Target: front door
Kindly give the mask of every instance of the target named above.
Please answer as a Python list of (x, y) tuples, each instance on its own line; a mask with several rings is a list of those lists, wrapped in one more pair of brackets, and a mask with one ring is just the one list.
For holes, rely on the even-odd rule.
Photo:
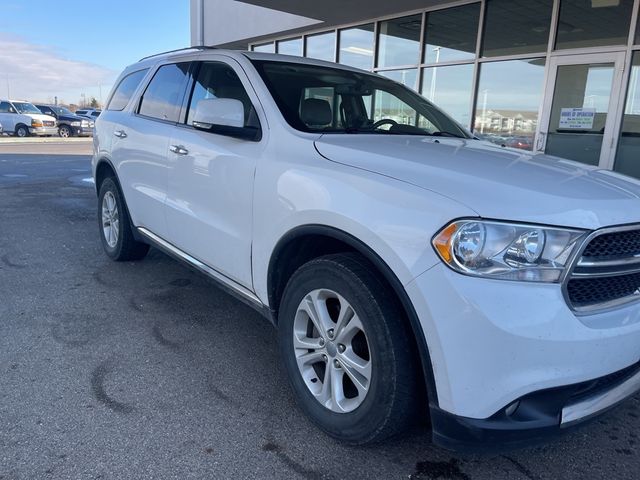
[(188, 97), (186, 117), (175, 130), (170, 141), (168, 191), (166, 202), (166, 215), (169, 233), (168, 240), (182, 250), (226, 277), (247, 288), (252, 289), (251, 266), (253, 187), (256, 163), (265, 147), (266, 139), (253, 141), (195, 128), (193, 124), (193, 115), (199, 102), (206, 99), (227, 98), (241, 101), (245, 110), (245, 126), (259, 127), (258, 111), (254, 106), (259, 104), (246, 76), (238, 64), (227, 64), (224, 57), (209, 56), (212, 61), (202, 62), (196, 71), (192, 89)]
[(613, 162), (618, 126), (616, 110), (619, 104), (625, 53), (615, 53), (559, 56), (551, 58), (545, 91), (545, 97), (538, 134), (535, 145), (536, 151), (574, 160), (591, 165), (609, 168)]

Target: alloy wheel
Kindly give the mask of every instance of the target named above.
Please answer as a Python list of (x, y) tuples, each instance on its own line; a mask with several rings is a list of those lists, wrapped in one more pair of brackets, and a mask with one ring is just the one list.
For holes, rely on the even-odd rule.
[(343, 297), (336, 292), (326, 289), (318, 289), (307, 294), (298, 307), (293, 328), (293, 342), (297, 365), (305, 384), (316, 400), (326, 408), (336, 413), (348, 413), (359, 407), (365, 399), (370, 387), (372, 376), (372, 364), (369, 344), (363, 324), (351, 304)]
[(102, 205), (102, 225), (104, 238), (110, 248), (115, 248), (118, 242), (119, 230), (119, 216), (116, 199), (114, 195), (111, 191), (107, 191), (103, 196)]

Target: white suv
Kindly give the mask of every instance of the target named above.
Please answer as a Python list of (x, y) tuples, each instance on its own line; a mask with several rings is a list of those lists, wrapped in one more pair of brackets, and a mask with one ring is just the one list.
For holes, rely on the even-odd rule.
[(31, 135), (42, 136), (58, 135), (58, 129), (55, 118), (48, 115), (44, 115), (39, 109), (29, 102), (22, 101), (0, 100), (0, 124), (2, 124), (4, 129), (4, 133), (10, 133), (18, 137), (26, 137)]
[(452, 448), (482, 447), (491, 444), (517, 444), (540, 439), (586, 420), (618, 403), (640, 389), (640, 181), (566, 160), (509, 149), (476, 139), (427, 100), (401, 85), (376, 75), (340, 65), (293, 57), (202, 48), (167, 53), (142, 60), (124, 71), (95, 127), (93, 168), (99, 201), (99, 223), (104, 250), (114, 260), (142, 259), (151, 244), (198, 269), (257, 310), (277, 326), (282, 358), (301, 408), (323, 431), (352, 444), (384, 439), (429, 414), (435, 443)]

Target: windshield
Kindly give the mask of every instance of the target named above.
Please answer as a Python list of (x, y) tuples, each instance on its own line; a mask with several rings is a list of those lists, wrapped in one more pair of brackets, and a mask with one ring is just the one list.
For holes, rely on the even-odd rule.
[(254, 64), (270, 91), (287, 122), (296, 129), (308, 132), (421, 135), (447, 136), (471, 138), (470, 133), (424, 98), (402, 85), (377, 75), (321, 66), (274, 61), (256, 61)]
[(13, 102), (13, 104), (17, 111), (21, 114), (41, 114), (42, 112), (33, 105), (33, 104), (25, 102)]
[(59, 115), (75, 115), (70, 110), (64, 107), (50, 107)]

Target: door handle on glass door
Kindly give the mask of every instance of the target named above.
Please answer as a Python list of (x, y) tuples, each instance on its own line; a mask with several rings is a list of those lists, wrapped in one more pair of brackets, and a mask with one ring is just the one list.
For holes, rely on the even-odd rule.
[(170, 147), (170, 151), (178, 155), (186, 155), (190, 152), (181, 145), (171, 145)]
[(546, 132), (540, 132), (537, 139), (536, 146), (536, 151), (544, 151), (545, 146), (546, 142)]

